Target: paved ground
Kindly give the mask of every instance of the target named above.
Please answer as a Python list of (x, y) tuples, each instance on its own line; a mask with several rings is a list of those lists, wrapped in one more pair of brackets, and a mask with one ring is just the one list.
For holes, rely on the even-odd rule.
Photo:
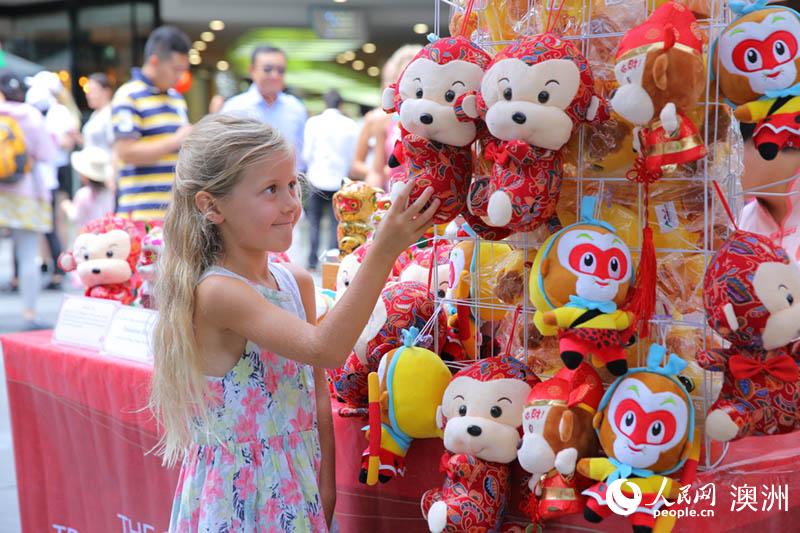
[[(0, 533), (15, 533), (21, 530), (20, 525), (16, 478), (14, 464), (11, 427), (9, 417), (4, 364), (0, 366)], [(18, 331), (24, 326), (21, 317), (21, 300), (16, 293), (0, 292), (0, 334)], [(50, 325), (55, 323), (63, 295), (61, 291), (43, 291), (38, 301), (39, 320)], [(289, 254), (292, 260), (303, 266), (307, 264), (308, 250), (308, 229), (302, 222), (295, 235), (295, 242), (300, 244), (294, 249), (290, 250)], [(5, 286), (11, 277), (11, 240), (0, 238), (0, 286)], [(67, 287), (66, 291), (81, 293), (79, 289)], [(319, 284), (320, 277), (318, 272), (313, 274)], [(322, 235), (328, 235), (323, 226)], [(0, 346), (0, 358), (3, 350)]]

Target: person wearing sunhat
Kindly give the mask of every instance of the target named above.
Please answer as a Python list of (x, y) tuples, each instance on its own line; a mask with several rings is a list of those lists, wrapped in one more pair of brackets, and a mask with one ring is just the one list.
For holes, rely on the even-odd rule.
[(69, 219), (80, 227), (94, 220), (114, 211), (114, 195), (108, 184), (115, 178), (110, 153), (98, 146), (87, 146), (83, 150), (72, 152), (71, 157), (71, 167), (79, 175), (83, 186), (76, 192), (73, 201), (66, 199), (60, 204)]
[(0, 182), (0, 229), (9, 229), (14, 243), (14, 249), (18, 267), (19, 291), (22, 301), (23, 329), (42, 329), (48, 326), (36, 320), (36, 306), (41, 284), (41, 273), (37, 259), (40, 235), (52, 230), (50, 190), (32, 169), (37, 162), (47, 161), (53, 158), (57, 148), (54, 141), (47, 131), (41, 113), (32, 106), (25, 103), (25, 85), (21, 78), (7, 69), (1, 69), (0, 74), (0, 123), (4, 132), (2, 136), (3, 170)]

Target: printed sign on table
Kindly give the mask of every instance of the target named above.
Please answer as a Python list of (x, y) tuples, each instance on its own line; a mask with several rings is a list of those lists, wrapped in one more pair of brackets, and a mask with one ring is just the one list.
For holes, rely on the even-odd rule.
[(57, 320), (53, 335), (53, 342), (78, 346), (91, 349), (100, 350), (103, 344), (103, 339), (114, 315), (120, 304), (115, 301), (77, 296), (65, 295)]

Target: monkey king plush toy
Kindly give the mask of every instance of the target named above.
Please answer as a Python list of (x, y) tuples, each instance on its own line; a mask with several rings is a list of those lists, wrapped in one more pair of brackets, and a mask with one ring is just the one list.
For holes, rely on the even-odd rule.
[(444, 430), (444, 445), (447, 450), (442, 458), (440, 468), (446, 475), (442, 489), (430, 489), (422, 497), (422, 510), (431, 532), (465, 532), (496, 531), (502, 522), (506, 506), (511, 462), (515, 459), (524, 402), (532, 386), (540, 381), (526, 365), (510, 357), (499, 356), (479, 360), (457, 373), (445, 390), (437, 417)]
[[(653, 512), (663, 506), (666, 500), (676, 498), (681, 483), (694, 476), (699, 455), (699, 439), (695, 434), (695, 419), (694, 408), (690, 395), (676, 375), (688, 365), (675, 354), (670, 354), (662, 366), (667, 351), (664, 347), (656, 344), (650, 346), (646, 367), (632, 369), (613, 383), (602, 398), (594, 423), (605, 458), (585, 458), (578, 461), (577, 472), (599, 482), (582, 493), (588, 497), (583, 517), (595, 524), (612, 513), (611, 502), (616, 500), (615, 494), (619, 491), (630, 499), (633, 493), (629, 485), (636, 485), (642, 497), (640, 505), (628, 518), (637, 533), (651, 531), (655, 523)], [(682, 468), (681, 481), (671, 478)], [(656, 498), (660, 491), (663, 498)]]
[(463, 211), (472, 171), (471, 145), (478, 135), (478, 124), (476, 120), (457, 115), (456, 108), (459, 97), (469, 91), (477, 90), (484, 71), (490, 61), (490, 56), (464, 36), (457, 36), (438, 39), (423, 48), (406, 67), (396, 83), (386, 88), (383, 94), (382, 104), (385, 112), (399, 112), (402, 133), (389, 160), (390, 168), (406, 163), (407, 172), (400, 181), (391, 184), (393, 198), (404, 183), (414, 181), (409, 201), (413, 201), (429, 186), (434, 188), (434, 197), (441, 201), (433, 220), (434, 224), (449, 222)]
[(115, 300), (126, 305), (133, 303), (136, 291), (141, 283), (136, 268), (141, 250), (141, 233), (132, 220), (111, 215), (92, 221), (83, 227), (73, 243), (72, 251), (62, 254), (59, 258), (59, 264), (64, 271), (77, 271), (79, 278), (86, 288), (85, 296), (89, 297)]
[(405, 457), (413, 439), (441, 437), (441, 432), (436, 422), (436, 412), (452, 375), (439, 356), (432, 351), (413, 345), (421, 330), (413, 327), (403, 331), (403, 345), (383, 356), (376, 373), (369, 373), (369, 424), (367, 434), (369, 446), (363, 453), (359, 480), (372, 486), (377, 481), (385, 483), (396, 475), (403, 476), (405, 472)]
[(737, 230), (714, 255), (707, 269), (704, 284), (704, 303), (709, 326), (732, 344), (729, 348), (708, 350), (697, 354), (697, 363), (705, 369), (724, 373), (724, 380), (719, 397), (708, 412), (705, 425), (708, 436), (715, 440), (726, 441), (750, 435), (766, 435), (791, 432), (800, 429), (800, 380), (798, 376), (799, 355), (790, 348), (792, 341), (800, 337), (800, 271), (783, 249), (776, 246), (765, 236)]
[(532, 475), (529, 484), (531, 494), (526, 509), (534, 525), (561, 516), (581, 512), (585, 503), (581, 491), (592, 484), (580, 475), (574, 476), (577, 460), (597, 455), (599, 446), (592, 422), (604, 390), (599, 375), (590, 365), (582, 362), (576, 370), (563, 368), (553, 377), (534, 386), (526, 401), (523, 416), (524, 437), (517, 454), (520, 465)]
[(774, 159), (781, 147), (800, 147), (800, 73), (800, 14), (787, 7), (767, 5), (766, 0), (759, 0), (753, 3), (731, 2), (731, 8), (741, 16), (724, 29), (715, 43), (712, 65), (714, 74), (719, 80), (720, 91), (730, 102), (737, 106), (734, 114), (738, 121), (757, 124), (753, 134), (753, 141), (761, 156), (768, 160)]
[(509, 45), (497, 54), (483, 77), (479, 95), (466, 93), (461, 104), (462, 112), (469, 117), (484, 119), (492, 138), (485, 144), (484, 155), (494, 163), (488, 186), (470, 190), (470, 197), (479, 196), (483, 202), (469, 201), (472, 212), (490, 225), (522, 232), (534, 230), (554, 216), (560, 190), (562, 167), (561, 149), (568, 141), (577, 127), (584, 121), (601, 121), (607, 118), (606, 104), (595, 94), (591, 69), (586, 59), (573, 44), (550, 33), (525, 37)]
[(604, 364), (613, 375), (622, 375), (628, 370), (624, 348), (631, 338), (624, 332), (633, 324), (635, 317), (630, 311), (618, 309), (625, 301), (633, 279), (633, 264), (630, 250), (609, 224), (593, 218), (596, 197), (586, 196), (583, 200), (581, 212), (582, 220), (564, 228), (548, 238), (538, 251), (529, 278), (530, 297), (536, 308), (534, 323), (539, 331), (546, 336), (559, 335), (559, 346), (561, 358), (567, 368), (576, 369), (585, 356), (592, 355), (596, 367)]
[(616, 55), (615, 73), (619, 86), (611, 101), (612, 109), (639, 128), (634, 137), (634, 147), (639, 154), (636, 172), (649, 174), (638, 177), (638, 181), (651, 182), (658, 178), (663, 170), (669, 170), (680, 164), (700, 159), (706, 155), (705, 146), (696, 127), (686, 114), (696, 105), (706, 86), (706, 73), (702, 55), (702, 41), (695, 17), (686, 6), (673, 2), (667, 2), (656, 9), (644, 23), (628, 31), (621, 40)]

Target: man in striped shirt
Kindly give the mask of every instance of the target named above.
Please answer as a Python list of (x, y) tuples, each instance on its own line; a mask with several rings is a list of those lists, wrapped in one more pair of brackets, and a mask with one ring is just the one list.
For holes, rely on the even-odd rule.
[(118, 212), (135, 220), (148, 221), (163, 220), (170, 199), (178, 150), (191, 129), (184, 99), (174, 88), (183, 74), (189, 69), (188, 54), (191, 42), (184, 33), (174, 27), (162, 26), (152, 31), (145, 45), (145, 65), (132, 69), (132, 79), (117, 90), (112, 101), (112, 121), (115, 139), (114, 150), (122, 165), (119, 182)]

